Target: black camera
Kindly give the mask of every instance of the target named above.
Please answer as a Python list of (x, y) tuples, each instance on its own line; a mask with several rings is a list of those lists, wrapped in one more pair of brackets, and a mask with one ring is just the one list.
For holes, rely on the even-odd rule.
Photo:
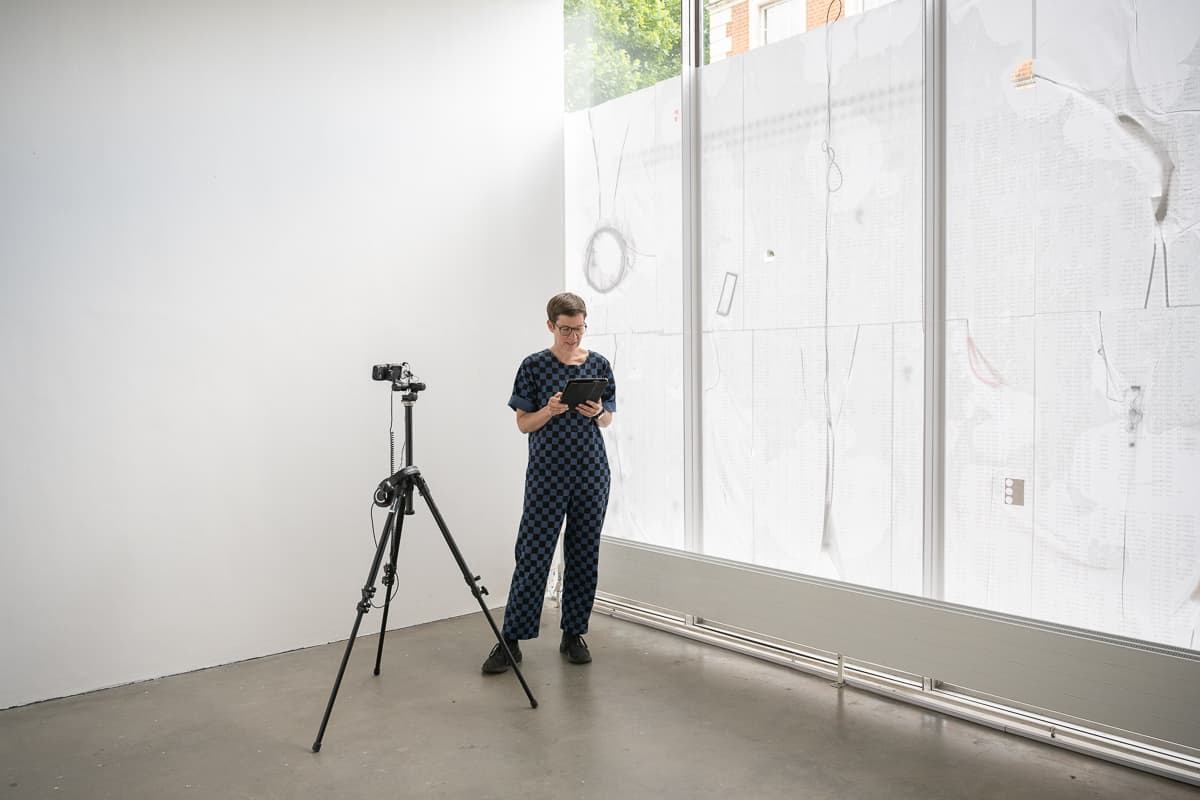
[(407, 361), (400, 364), (380, 364), (372, 366), (372, 380), (379, 381), (402, 382), (411, 377), (412, 374)]
[(388, 381), (392, 383), (393, 391), (400, 391), (408, 393), (404, 399), (415, 399), (417, 393), (426, 389), (426, 385), (420, 381), (412, 372), (410, 366), (406, 361), (399, 364), (380, 364), (372, 366), (372, 379), (376, 381)]

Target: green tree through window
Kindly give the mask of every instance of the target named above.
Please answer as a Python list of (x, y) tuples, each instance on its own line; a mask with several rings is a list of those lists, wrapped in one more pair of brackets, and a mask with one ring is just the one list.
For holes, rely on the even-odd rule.
[(681, 2), (675, 0), (564, 0), (565, 40), (565, 106), (568, 111), (586, 108), (681, 74)]

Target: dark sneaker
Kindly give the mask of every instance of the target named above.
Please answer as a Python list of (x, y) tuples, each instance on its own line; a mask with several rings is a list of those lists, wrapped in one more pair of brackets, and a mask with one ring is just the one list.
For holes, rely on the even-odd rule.
[(560, 653), (566, 654), (569, 662), (576, 664), (585, 664), (593, 661), (586, 643), (581, 635), (564, 633), (560, 645)]
[[(498, 643), (492, 650), (482, 666), (481, 671), (486, 674), (499, 674), (507, 671), (512, 663), (502, 645)], [(515, 640), (505, 639), (516, 663), (520, 663), (522, 659), (519, 642)]]

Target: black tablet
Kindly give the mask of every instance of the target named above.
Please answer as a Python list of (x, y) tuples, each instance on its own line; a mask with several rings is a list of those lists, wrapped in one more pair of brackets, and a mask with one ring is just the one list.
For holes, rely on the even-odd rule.
[(562, 393), (561, 402), (573, 409), (579, 404), (589, 401), (599, 401), (608, 383), (606, 378), (594, 378), (592, 379), (575, 379), (569, 380)]

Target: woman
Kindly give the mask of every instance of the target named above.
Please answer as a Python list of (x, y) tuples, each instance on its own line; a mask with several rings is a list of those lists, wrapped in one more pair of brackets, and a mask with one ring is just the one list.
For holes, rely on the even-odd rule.
[[(517, 372), (508, 406), (514, 409), (519, 430), (530, 437), (523, 512), (515, 548), (516, 564), (504, 617), (503, 635), (514, 660), (521, 662), (519, 641), (538, 637), (545, 587), (559, 532), (565, 516), (564, 551), (565, 567), (561, 616), (562, 639), (559, 648), (572, 664), (588, 664), (592, 659), (584, 639), (596, 590), (600, 535), (609, 497), (610, 473), (601, 429), (611, 425), (616, 407), (615, 380), (608, 360), (579, 346), (587, 327), (585, 302), (573, 293), (560, 293), (547, 303), (547, 327), (553, 337), (553, 346), (525, 358)], [(599, 402), (589, 401), (570, 408), (561, 402), (562, 391), (569, 380), (579, 378), (605, 378), (608, 382)], [(489, 674), (504, 673), (512, 662), (498, 643), (483, 664), (482, 671)]]

